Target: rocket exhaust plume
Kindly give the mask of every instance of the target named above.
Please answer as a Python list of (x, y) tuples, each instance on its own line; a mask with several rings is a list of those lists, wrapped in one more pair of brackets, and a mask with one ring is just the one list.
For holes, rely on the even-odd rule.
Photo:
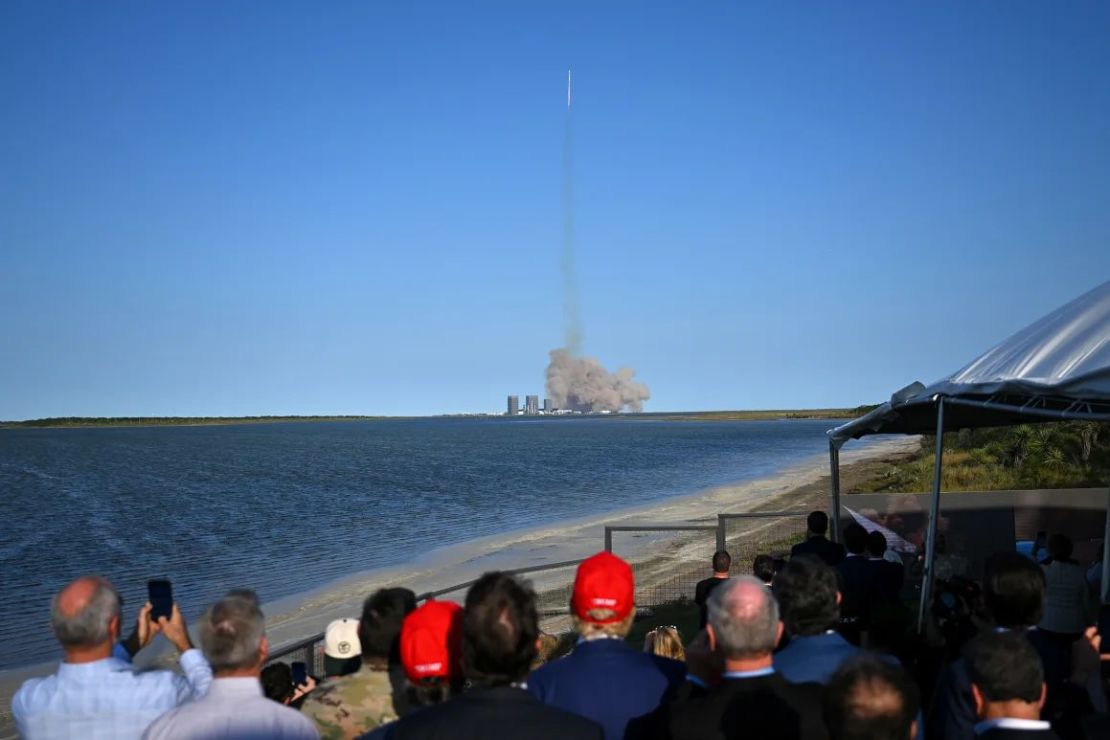
[(567, 349), (555, 349), (550, 352), (550, 361), (546, 373), (546, 389), (556, 408), (587, 412), (617, 412), (626, 409), (636, 412), (642, 411), (643, 402), (650, 398), (650, 392), (646, 385), (634, 379), (635, 371), (630, 368), (620, 368), (614, 373), (608, 372), (597, 359), (573, 356)]
[(565, 121), (563, 152), (563, 238), (562, 267), (564, 292), (565, 345), (572, 353), (577, 354), (581, 352), (582, 336), (575, 263), (573, 165), (572, 94), (572, 83), (571, 70), (567, 71), (567, 109)]
[(650, 392), (646, 385), (634, 380), (635, 370), (625, 367), (611, 374), (595, 358), (581, 357), (582, 335), (575, 264), (573, 165), (572, 86), (571, 70), (567, 71), (567, 109), (565, 123), (563, 161), (563, 235), (562, 268), (564, 286), (565, 347), (550, 351), (550, 361), (546, 371), (546, 391), (556, 408), (585, 412), (618, 412), (626, 408), (635, 412), (642, 411), (643, 402), (650, 398)]

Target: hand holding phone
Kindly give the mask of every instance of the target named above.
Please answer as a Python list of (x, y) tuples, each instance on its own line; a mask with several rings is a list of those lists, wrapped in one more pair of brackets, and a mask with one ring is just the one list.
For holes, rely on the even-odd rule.
[(172, 616), (173, 602), (172, 587), (170, 581), (162, 579), (148, 580), (148, 592), (149, 600), (152, 606), (150, 613), (151, 620), (157, 622), (161, 616), (168, 619)]
[(291, 664), (292, 680), (292, 686), (299, 687), (307, 683), (307, 672), (306, 663), (302, 662), (294, 662)]

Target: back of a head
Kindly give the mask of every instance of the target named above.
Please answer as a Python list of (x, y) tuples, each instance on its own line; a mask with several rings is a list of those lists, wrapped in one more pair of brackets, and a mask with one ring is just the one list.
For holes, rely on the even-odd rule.
[(1041, 659), (1024, 634), (1016, 632), (989, 632), (978, 636), (965, 647), (964, 656), (971, 682), (977, 686), (987, 702), (1001, 702), (1017, 700), (1028, 703), (1036, 703), (1041, 697), (1044, 675)]
[(884, 662), (873, 656), (864, 655), (847, 660), (831, 677), (825, 689), (823, 703), (825, 720), (831, 740), (906, 740), (911, 737), (914, 720), (919, 708), (919, 697), (917, 687), (900, 667)]
[(1054, 561), (1069, 561), (1073, 552), (1073, 544), (1070, 538), (1063, 534), (1059, 533), (1055, 533), (1048, 539), (1047, 548), (1049, 554)]
[(753, 562), (753, 575), (765, 583), (771, 583), (775, 575), (775, 570), (774, 559), (769, 555), (763, 554), (757, 556)]
[(817, 510), (810, 513), (807, 517), (807, 528), (810, 533), (824, 535), (828, 529), (828, 515), (823, 511)]
[(731, 566), (731, 555), (725, 550), (720, 550), (715, 552), (712, 558), (712, 568), (715, 573), (727, 573)]
[(770, 590), (758, 579), (746, 575), (730, 579), (713, 591), (708, 602), (708, 622), (712, 627), (721, 652), (725, 658), (736, 660), (756, 658), (771, 654), (776, 646), (779, 635), (778, 625), (779, 617), (778, 605)]
[(267, 665), (263, 670), (260, 678), (264, 695), (268, 698), (279, 703), (285, 703), (287, 699), (291, 698), (294, 692), (291, 667), (282, 661)]
[(886, 538), (881, 531), (876, 530), (868, 533), (867, 546), (868, 554), (873, 557), (882, 557), (886, 551), (888, 546)]
[(494, 571), (483, 575), (468, 591), (463, 616), (463, 663), (465, 676), (474, 684), (488, 686), (503, 686), (522, 680), (528, 673), (536, 652), (536, 643), (539, 632), (534, 592), (508, 574)]
[(685, 661), (685, 651), (681, 635), (675, 626), (662, 626), (654, 629), (648, 635), (648, 652), (658, 656), (680, 661)]
[(820, 634), (835, 627), (840, 617), (837, 595), (839, 587), (836, 572), (821, 559), (811, 556), (798, 556), (791, 559), (775, 577), (772, 588), (779, 605), (787, 633), (792, 636), (810, 636)]
[(579, 564), (573, 586), (570, 606), (576, 630), (585, 640), (597, 637), (625, 637), (630, 630), (635, 614), (635, 580), (631, 565), (611, 552), (602, 551), (586, 559)]
[(462, 607), (452, 602), (430, 599), (404, 618), (400, 640), (401, 662), (409, 682), (408, 698), (413, 706), (426, 706), (442, 703), (459, 690), (462, 684), (461, 647)]
[(1044, 574), (1040, 566), (1030, 559), (1016, 552), (1001, 552), (992, 556), (987, 562), (984, 580), (984, 601), (996, 624), (1006, 628), (1029, 627), (1038, 624), (1042, 618), (1045, 589)]
[(867, 530), (860, 524), (853, 522), (846, 527), (844, 531), (844, 545), (848, 552), (857, 555), (863, 554), (867, 548), (868, 540)]
[(240, 595), (228, 595), (215, 602), (203, 615), (198, 626), (201, 648), (214, 673), (237, 671), (251, 668), (259, 663), (264, 632), (264, 617), (256, 600)]
[(113, 637), (109, 625), (113, 618), (120, 620), (122, 601), (112, 584), (105, 579), (93, 576), (77, 579), (56, 595), (52, 603), (51, 616), (52, 629), (59, 642), (66, 648), (91, 647), (106, 643)]
[(363, 662), (399, 662), (399, 639), (404, 618), (416, 608), (415, 594), (408, 588), (384, 588), (376, 591), (364, 601), (358, 628), (358, 634)]

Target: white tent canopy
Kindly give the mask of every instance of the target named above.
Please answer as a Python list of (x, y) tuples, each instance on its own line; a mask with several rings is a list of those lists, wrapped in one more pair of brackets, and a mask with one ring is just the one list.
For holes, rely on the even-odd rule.
[[(872, 434), (895, 433), (914, 434), (937, 433), (936, 467), (934, 473), (933, 501), (926, 547), (926, 572), (922, 590), (922, 616), (930, 595), (943, 454), (943, 433), (947, 430), (1061, 420), (1110, 421), (1110, 280), (1052, 312), (993, 347), (956, 372), (926, 387), (918, 382), (904, 388), (874, 410), (829, 432), (832, 473), (834, 532), (838, 532), (840, 509), (839, 472), (839, 448), (849, 440)], [(1110, 600), (1110, 547), (1105, 548), (1102, 590), (1104, 600)], [(1106, 540), (1110, 543), (1110, 497), (1108, 493)]]

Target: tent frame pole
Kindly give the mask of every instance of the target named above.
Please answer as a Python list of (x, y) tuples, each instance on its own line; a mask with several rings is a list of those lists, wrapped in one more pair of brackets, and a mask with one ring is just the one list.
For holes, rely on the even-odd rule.
[(924, 630), (926, 613), (931, 599), (936, 551), (936, 544), (939, 514), (943, 461), (944, 416), (944, 397), (937, 397), (937, 420), (933, 486), (929, 521), (926, 540), (926, 549), (925, 568), (921, 590), (921, 601), (919, 606), (918, 625), (919, 634)]
[(836, 441), (830, 437), (829, 446), (831, 481), (831, 541), (839, 543), (841, 538), (840, 515), (841, 508), (840, 501), (840, 479), (839, 446)]
[(1104, 527), (1103, 548), (1102, 571), (1100, 590), (1100, 601), (1104, 604), (1110, 604), (1110, 488), (1108, 488), (1107, 494), (1106, 517)]

